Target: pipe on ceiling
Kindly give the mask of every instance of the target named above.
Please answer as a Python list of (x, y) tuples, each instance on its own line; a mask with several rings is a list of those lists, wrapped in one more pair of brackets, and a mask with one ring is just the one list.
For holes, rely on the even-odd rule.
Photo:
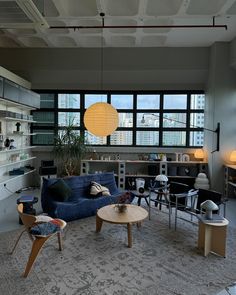
[(100, 15), (102, 18), (102, 25), (90, 26), (51, 26), (48, 28), (53, 29), (75, 29), (73, 30), (79, 29), (77, 30), (84, 29), (123, 29), (138, 28), (136, 29), (143, 28), (151, 29), (153, 28), (157, 28), (161, 29), (166, 28), (175, 28), (179, 29), (186, 28), (223, 28), (226, 30), (228, 29), (227, 25), (216, 25), (215, 22), (215, 17), (213, 17), (213, 20), (211, 25), (105, 25), (104, 22), (104, 18), (105, 14), (101, 13)]

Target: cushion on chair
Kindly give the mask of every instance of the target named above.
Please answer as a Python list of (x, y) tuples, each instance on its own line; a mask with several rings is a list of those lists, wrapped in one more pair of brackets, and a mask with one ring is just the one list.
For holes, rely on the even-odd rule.
[(109, 189), (107, 187), (103, 186), (100, 184), (94, 181), (91, 181), (90, 186), (90, 196), (93, 197), (105, 196), (109, 196), (111, 195)]
[(57, 181), (52, 184), (48, 187), (49, 192), (50, 192), (55, 200), (61, 202), (67, 201), (70, 196), (71, 196), (72, 192), (71, 188), (69, 187), (63, 179), (58, 179)]
[(60, 231), (60, 226), (57, 222), (53, 222), (55, 221), (53, 220), (49, 222), (39, 223), (37, 224), (32, 227), (31, 226), (30, 233), (33, 235), (43, 237), (47, 236), (56, 232)]
[(36, 217), (36, 223), (43, 222), (48, 222), (53, 220), (54, 219), (46, 215), (39, 215), (34, 217)]

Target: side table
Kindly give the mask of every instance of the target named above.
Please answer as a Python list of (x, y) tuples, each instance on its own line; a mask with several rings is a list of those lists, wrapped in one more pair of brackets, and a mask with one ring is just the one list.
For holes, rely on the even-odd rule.
[[(23, 205), (23, 213), (24, 213), (32, 215), (36, 215), (36, 211), (33, 207), (33, 203), (34, 204), (38, 202), (38, 198), (33, 196), (21, 196), (21, 197), (17, 199), (17, 204), (18, 204), (22, 203)], [(22, 222), (20, 218), (19, 219), (19, 223), (22, 224)]]
[(229, 223), (228, 219), (223, 218), (225, 219), (221, 222), (217, 223), (212, 222), (208, 222), (199, 220), (198, 242), (198, 248), (203, 250), (204, 257), (205, 256), (206, 256), (211, 252), (212, 252), (221, 256), (226, 257), (226, 242), (227, 230), (227, 226)]
[(141, 199), (144, 198), (146, 202), (147, 206), (149, 206), (149, 203), (147, 199), (149, 196), (149, 191), (145, 191), (142, 193), (138, 192), (140, 191), (134, 190), (129, 192), (135, 196), (133, 197), (137, 197), (138, 199), (137, 203), (139, 207), (141, 204)]

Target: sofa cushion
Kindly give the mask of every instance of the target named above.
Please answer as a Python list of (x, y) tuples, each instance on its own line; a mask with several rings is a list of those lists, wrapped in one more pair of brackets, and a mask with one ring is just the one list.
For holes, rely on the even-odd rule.
[(68, 199), (71, 195), (72, 194), (72, 190), (70, 188), (63, 179), (58, 179), (58, 180), (49, 186), (48, 189), (53, 198), (57, 201), (63, 202), (68, 200)]
[(89, 188), (89, 195), (92, 197), (106, 196), (110, 196), (111, 195), (109, 189), (107, 187), (103, 186), (100, 184), (94, 181), (91, 181)]

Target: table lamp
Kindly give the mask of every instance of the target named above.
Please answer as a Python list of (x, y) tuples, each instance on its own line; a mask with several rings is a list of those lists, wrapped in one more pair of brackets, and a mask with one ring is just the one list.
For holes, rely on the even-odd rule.
[(202, 208), (205, 212), (205, 216), (207, 220), (208, 219), (211, 220), (212, 218), (212, 211), (218, 210), (219, 208), (217, 204), (216, 204), (211, 200), (208, 200), (204, 201), (204, 202), (200, 204), (201, 211), (202, 213)]

